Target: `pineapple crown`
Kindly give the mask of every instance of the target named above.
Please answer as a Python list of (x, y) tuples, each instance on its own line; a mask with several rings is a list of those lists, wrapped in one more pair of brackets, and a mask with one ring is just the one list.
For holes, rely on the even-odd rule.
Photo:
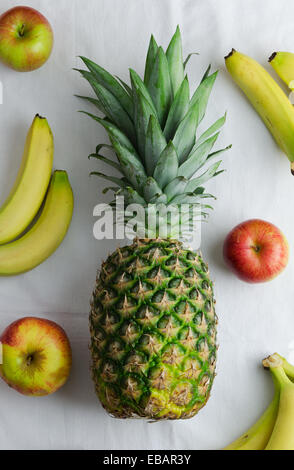
[[(145, 67), (144, 80), (132, 69), (130, 69), (130, 86), (87, 58), (81, 57), (88, 70), (77, 69), (92, 87), (96, 97), (77, 96), (91, 103), (102, 113), (104, 117), (81, 111), (100, 123), (108, 134), (111, 144), (98, 144), (95, 154), (89, 155), (115, 168), (122, 176), (117, 177), (98, 172), (91, 173), (110, 181), (112, 186), (104, 188), (104, 193), (109, 190), (124, 197), (125, 206), (135, 203), (143, 206), (147, 217), (150, 206), (162, 204), (176, 206), (185, 204), (185, 213), (188, 205), (199, 208), (199, 214), (204, 217), (208, 216), (204, 209), (212, 207), (201, 203), (204, 198), (214, 197), (204, 191), (203, 183), (223, 172), (219, 168), (221, 160), (214, 163), (201, 173), (202, 167), (213, 158), (232, 146), (211, 152), (226, 118), (226, 113), (196, 139), (196, 131), (204, 116), (211, 91), (217, 75), (217, 71), (211, 74), (209, 65), (200, 83), (191, 98), (188, 79), (185, 73), (185, 68), (192, 54), (183, 62), (181, 34), (178, 26), (166, 51), (151, 36)], [(195, 209), (192, 215), (182, 214), (181, 221), (182, 235), (191, 224), (191, 217), (195, 217)], [(113, 149), (118, 161), (110, 160), (100, 153), (104, 147)], [(173, 236), (171, 219), (169, 235)], [(126, 214), (125, 223), (129, 220)]]

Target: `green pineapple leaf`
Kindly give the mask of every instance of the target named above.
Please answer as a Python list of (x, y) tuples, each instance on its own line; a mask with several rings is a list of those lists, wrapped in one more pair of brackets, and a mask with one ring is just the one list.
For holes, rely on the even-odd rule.
[(218, 131), (224, 124), (226, 120), (226, 113), (220, 118), (211, 126), (204, 132), (202, 134), (196, 141), (195, 147), (197, 147), (211, 135)]
[(96, 82), (91, 72), (90, 72), (86, 70), (77, 68), (74, 68), (72, 69), (80, 73), (84, 79), (85, 78), (90, 84), (91, 81), (96, 83)]
[(202, 120), (205, 114), (206, 109), (209, 97), (213, 86), (217, 76), (218, 72), (217, 71), (203, 79), (191, 98), (190, 107), (193, 107), (197, 102), (198, 104), (199, 110), (198, 115), (199, 113), (198, 124), (202, 121)]
[(164, 124), (168, 113), (172, 98), (172, 91), (169, 72), (169, 68), (166, 56), (162, 48), (163, 47), (159, 47), (154, 63), (154, 64), (147, 87), (151, 96), (156, 109), (159, 122), (162, 128)]
[(101, 178), (105, 179), (114, 183), (118, 186), (122, 188), (126, 187), (126, 182), (124, 178), (118, 178), (113, 176), (105, 175), (103, 173), (95, 171), (94, 171), (90, 173), (90, 176), (95, 175)]
[(193, 176), (198, 169), (203, 166), (207, 159), (210, 151), (214, 145), (218, 137), (219, 133), (218, 133), (213, 136), (209, 138), (201, 144), (193, 151), (193, 149), (191, 153), (184, 163), (179, 167), (178, 174), (179, 176), (183, 176), (189, 179)]
[(163, 193), (161, 194), (157, 194), (150, 199), (149, 203), (152, 204), (166, 204), (167, 202), (167, 196)]
[(124, 81), (119, 77), (117, 75), (115, 78), (118, 80), (125, 89), (128, 94), (129, 94), (131, 98), (132, 96), (132, 90), (130, 86)]
[(200, 186), (196, 188), (193, 192), (194, 195), (199, 194), (204, 194), (205, 188)]
[(173, 197), (184, 192), (188, 182), (186, 178), (181, 176), (178, 176), (167, 185), (163, 190), (166, 195), (168, 199), (168, 201), (171, 201)]
[(106, 194), (108, 191), (112, 191), (116, 193), (118, 193), (116, 192), (120, 189), (117, 187), (110, 186), (108, 187), (103, 188), (102, 193), (102, 194)]
[(184, 61), (183, 66), (184, 66), (184, 70), (185, 69), (188, 63), (193, 55), (199, 55), (199, 53), (195, 52), (191, 53), (190, 52)]
[(130, 141), (126, 136), (125, 134), (120, 131), (118, 127), (104, 119), (100, 118), (97, 116), (85, 111), (79, 111), (82, 113), (90, 117), (98, 122), (104, 127), (107, 132), (110, 139), (114, 138), (118, 140), (120, 144), (127, 148), (128, 150), (135, 153), (136, 152), (134, 147)]
[(182, 44), (180, 30), (178, 25), (176, 31), (174, 35), (171, 40), (166, 52), (166, 56), (168, 64), (170, 74), (170, 78), (173, 92), (173, 96), (175, 96), (184, 79), (184, 68), (183, 63)]
[(114, 95), (124, 109), (128, 114), (131, 119), (133, 110), (131, 97), (115, 78), (108, 72), (97, 64), (83, 56), (80, 56), (81, 59), (93, 75), (96, 81)]
[(93, 98), (89, 97), (89, 98), (78, 95), (75, 95), (79, 98), (82, 98), (87, 99), (93, 104), (105, 115), (107, 114), (106, 111), (103, 106), (99, 99), (97, 90), (96, 85), (97, 87), (97, 83), (94, 79), (91, 73), (87, 71), (79, 69), (73, 69), (79, 72), (88, 82), (92, 88), (98, 99), (96, 100)]
[(153, 35), (151, 35), (151, 38), (149, 44), (145, 67), (144, 80), (145, 85), (148, 86), (148, 85), (152, 71), (157, 53), (158, 51), (158, 46)]
[(201, 84), (209, 75), (209, 73), (211, 69), (211, 64), (209, 64), (200, 82)]
[(190, 180), (187, 185), (186, 190), (186, 192), (194, 192), (197, 187), (200, 186), (213, 177), (216, 176), (224, 171), (225, 170), (217, 171), (217, 170), (220, 164), (221, 164), (221, 160), (210, 166), (201, 176), (200, 174), (200, 176)]
[(99, 84), (96, 84), (96, 91), (99, 102), (102, 103), (103, 108), (108, 118), (129, 137), (132, 142), (135, 142), (136, 139), (135, 134), (135, 129), (133, 123), (119, 102), (114, 95), (105, 88)]
[(178, 167), (178, 157), (174, 146), (171, 140), (166, 147), (162, 152), (159, 158), (155, 168), (153, 176), (161, 188), (163, 188), (169, 183), (177, 177)]
[(207, 159), (210, 159), (215, 157), (215, 156), (220, 154), (232, 148), (232, 145), (231, 144), (226, 147), (222, 149), (220, 149), (211, 153), (212, 154), (209, 154)]
[(188, 110), (189, 106), (189, 86), (188, 79), (186, 76), (176, 94), (172, 104), (170, 108), (166, 123), (164, 129), (164, 134), (167, 141), (173, 138), (176, 130), (179, 124), (186, 114)]
[(125, 203), (130, 204), (134, 203), (137, 204), (145, 205), (145, 200), (139, 194), (136, 190), (129, 186), (126, 186), (126, 187), (119, 190), (118, 195), (123, 196), (125, 199)]
[(148, 177), (144, 186), (143, 191), (145, 201), (150, 202), (151, 199), (158, 195), (162, 195), (162, 191), (155, 179), (151, 177)]
[[(209, 193), (205, 193), (201, 194), (200, 198), (210, 198), (216, 200), (216, 197), (213, 195)], [(195, 193), (194, 191), (193, 196)]]
[(199, 115), (198, 116), (199, 108), (197, 101), (192, 108), (191, 106), (185, 116), (180, 123), (176, 131), (175, 135), (173, 139), (173, 143), (176, 149), (180, 164), (184, 161), (190, 153), (195, 143), (196, 131), (198, 123)]
[(201, 199), (206, 198), (211, 198), (215, 199), (215, 197), (210, 194), (197, 194), (190, 192), (192, 193), (186, 193), (180, 194), (174, 197), (170, 202), (173, 204), (186, 204), (184, 203), (191, 204), (201, 204)]
[(139, 90), (147, 101), (156, 117), (157, 113), (155, 108), (151, 97), (147, 88), (142, 80), (139, 76), (134, 70), (131, 69), (129, 70), (130, 74), (131, 81), (132, 87), (132, 94), (134, 95)]
[(152, 176), (156, 165), (160, 156), (162, 152), (166, 147), (167, 143), (157, 119), (154, 115), (151, 115), (149, 121), (146, 135), (145, 148), (145, 165), (148, 176)]
[(172, 204), (190, 204), (194, 206), (198, 206), (202, 208), (207, 208), (212, 209), (212, 206), (207, 204), (202, 204), (201, 202), (201, 198), (198, 197), (200, 196), (187, 195), (187, 194), (184, 196), (177, 196), (171, 201), (169, 202)]
[(144, 167), (140, 161), (137, 157), (135, 153), (131, 152), (125, 147), (120, 144), (118, 140), (112, 138), (112, 144), (121, 165), (121, 170), (127, 179), (133, 187), (137, 190), (141, 188), (145, 183), (147, 178)]
[(134, 111), (135, 123), (137, 138), (138, 148), (139, 152), (142, 157), (142, 161), (145, 162), (145, 150), (146, 138), (147, 130), (151, 114), (154, 115), (153, 107), (149, 103), (139, 89), (136, 89), (136, 93), (134, 93)]
[(100, 101), (97, 99), (90, 97), (88, 97), (80, 95), (73, 95), (76, 97), (80, 99), (82, 99), (89, 102), (98, 108), (102, 113), (106, 115), (106, 113)]
[(99, 153), (103, 148), (107, 148), (108, 149), (113, 150), (113, 147), (112, 146), (108, 144), (102, 143), (103, 144), (98, 144), (96, 147), (96, 154), (100, 154)]
[(98, 160), (100, 160), (116, 169), (117, 170), (121, 173), (122, 173), (122, 169), (120, 165), (118, 163), (111, 160), (100, 154), (94, 153), (96, 154), (90, 154), (88, 157), (89, 159), (94, 158)]

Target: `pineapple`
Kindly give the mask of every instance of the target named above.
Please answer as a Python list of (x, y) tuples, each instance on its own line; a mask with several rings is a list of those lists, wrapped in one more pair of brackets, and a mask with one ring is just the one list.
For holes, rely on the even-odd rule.
[[(97, 394), (104, 408), (113, 416), (119, 418), (143, 417), (153, 420), (191, 418), (207, 403), (215, 374), (216, 354), (216, 331), (217, 319), (214, 306), (213, 288), (207, 266), (200, 255), (173, 237), (173, 225), (170, 220), (168, 236), (160, 238), (158, 226), (152, 237), (136, 237), (132, 244), (118, 249), (106, 259), (98, 275), (91, 302), (90, 323), (92, 362), (92, 373)], [(122, 174), (121, 178), (94, 172), (112, 183), (109, 189), (124, 197), (125, 205), (136, 203), (143, 205), (147, 217), (151, 204), (182, 205), (199, 208), (201, 214), (206, 217), (205, 209), (211, 206), (201, 204), (202, 199), (213, 196), (206, 193), (202, 185), (210, 178), (219, 174), (220, 161), (211, 165), (207, 170), (193, 177), (210, 159), (226, 149), (211, 152), (225, 119), (225, 114), (196, 139), (196, 130), (204, 115), (211, 90), (218, 72), (210, 74), (210, 66), (206, 71), (200, 84), (191, 98), (185, 68), (190, 56), (183, 62), (180, 31), (178, 27), (166, 51), (151, 37), (146, 62), (144, 80), (130, 68), (130, 86), (85, 57), (81, 57), (88, 70), (78, 70), (95, 91), (95, 98), (79, 96), (97, 107), (105, 117), (86, 113), (100, 123), (106, 130), (118, 161), (112, 161), (101, 154), (101, 149), (108, 144), (99, 144), (92, 156), (114, 167)], [(184, 213), (181, 217), (181, 239), (188, 231), (192, 216)]]

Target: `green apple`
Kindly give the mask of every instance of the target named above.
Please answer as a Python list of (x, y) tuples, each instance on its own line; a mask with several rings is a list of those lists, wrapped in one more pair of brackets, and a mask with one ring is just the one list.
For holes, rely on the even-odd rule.
[(34, 317), (24, 317), (14, 322), (9, 326), (5, 330), (0, 338), (2, 346), (2, 363), (0, 366), (0, 375), (7, 384), (19, 392), (25, 395), (36, 396), (41, 396), (51, 394), (60, 388), (66, 381), (70, 372), (72, 359), (70, 343), (65, 332), (59, 325), (52, 321), (45, 319)]
[(0, 60), (7, 65), (12, 68), (19, 71), (32, 71), (42, 66), (46, 61), (50, 55), (53, 44), (53, 34), (51, 26), (45, 17), (39, 12), (32, 8), (24, 6), (18, 6), (9, 10), (0, 16)]

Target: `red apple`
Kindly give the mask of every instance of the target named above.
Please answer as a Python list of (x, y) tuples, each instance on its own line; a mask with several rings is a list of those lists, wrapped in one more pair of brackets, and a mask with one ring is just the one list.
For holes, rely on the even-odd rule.
[(257, 219), (253, 219), (244, 222), (235, 227), (228, 235), (225, 240), (223, 251), (225, 262), (238, 277), (246, 282), (255, 283), (268, 281), (276, 277), (287, 266), (289, 252), (287, 240), (281, 231), (274, 225), (268, 222)]
[(60, 388), (67, 381), (71, 367), (71, 347), (65, 331), (53, 321), (35, 317), (25, 317), (14, 322), (6, 328), (0, 339), (2, 346), (2, 363), (0, 366), (0, 375), (8, 385), (24, 395), (37, 396), (41, 396), (51, 394)]
[(53, 44), (53, 34), (51, 26), (45, 17), (35, 9), (24, 6), (18, 6), (9, 10), (0, 16), (0, 60), (7, 65), (12, 68), (19, 71), (29, 71), (37, 69), (43, 65), (50, 55)]

